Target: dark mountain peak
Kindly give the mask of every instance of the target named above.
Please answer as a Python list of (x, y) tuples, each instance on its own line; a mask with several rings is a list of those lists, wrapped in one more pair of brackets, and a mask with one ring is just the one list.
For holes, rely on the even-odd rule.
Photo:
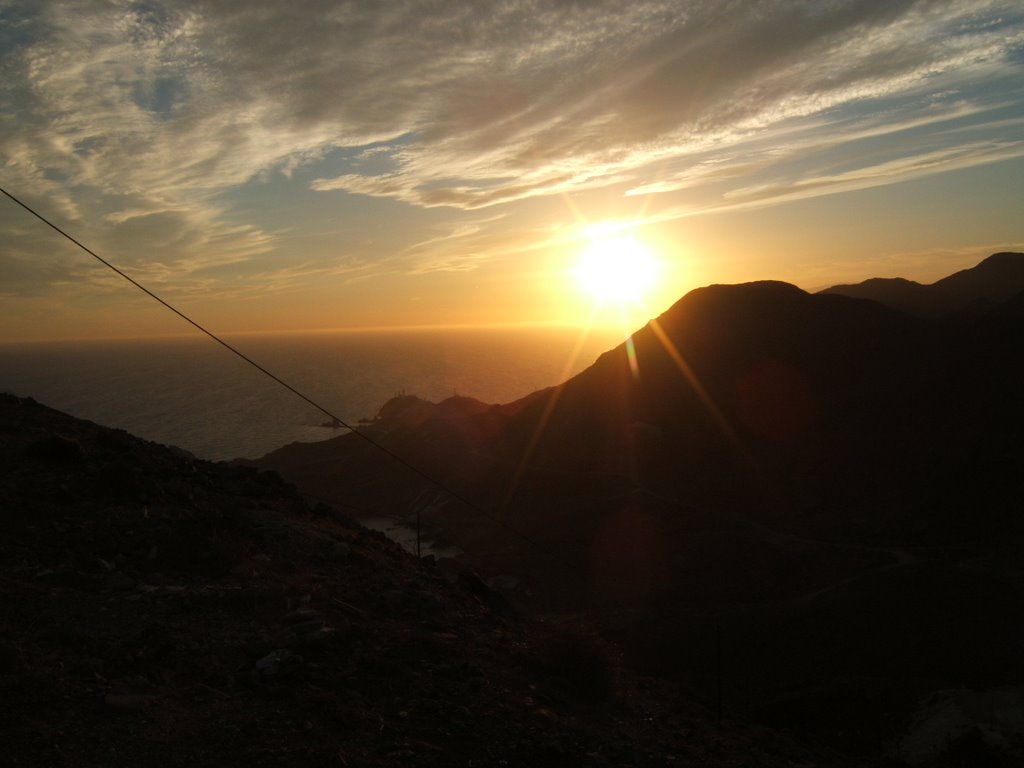
[(735, 284), (715, 284), (697, 289), (693, 292), (741, 293), (751, 295), (772, 295), (776, 296), (805, 294), (806, 292), (794, 285), (783, 281), (775, 280), (761, 280)]
[(934, 318), (955, 313), (984, 311), (1009, 300), (1024, 289), (1024, 253), (1000, 252), (990, 256), (974, 267), (960, 271), (929, 285), (925, 285), (901, 278), (873, 278), (857, 284), (833, 286), (821, 292), (871, 300), (920, 317)]
[(742, 284), (716, 284), (692, 290), (663, 313), (656, 321), (665, 329), (681, 327), (693, 324), (710, 323), (727, 318), (734, 320), (801, 301), (809, 295), (797, 286), (779, 281), (756, 281)]
[(960, 271), (940, 280), (933, 284), (932, 288), (939, 291), (951, 301), (991, 304), (1007, 301), (1024, 288), (1024, 253), (1002, 252), (991, 255), (973, 268)]
[(675, 308), (688, 303), (704, 301), (716, 302), (725, 301), (741, 301), (758, 298), (763, 299), (780, 299), (784, 297), (794, 297), (802, 294), (806, 295), (805, 291), (794, 285), (782, 281), (770, 280), (762, 280), (736, 284), (714, 284), (694, 289), (686, 294), (670, 308), (666, 314), (671, 313)]
[(703, 340), (712, 347), (709, 354), (726, 343), (745, 347), (762, 343), (769, 339), (796, 341), (813, 336), (839, 338), (853, 331), (875, 332), (882, 326), (905, 327), (905, 321), (889, 308), (850, 301), (846, 296), (811, 294), (791, 284), (779, 281), (758, 281), (733, 285), (714, 285), (692, 291), (663, 314), (656, 321), (668, 336), (674, 339), (686, 337), (699, 344)]
[[(895, 278), (869, 278), (858, 285), (864, 286), (887, 286), (895, 288), (899, 287), (911, 290), (924, 287), (921, 283), (903, 278), (897, 277)], [(850, 288), (854, 286), (844, 285), (827, 289), (822, 292), (834, 292), (839, 288)]]
[(995, 253), (983, 260), (975, 269), (988, 268), (1001, 268), (1011, 266), (1014, 268), (1021, 268), (1024, 264), (1024, 253), (1020, 252), (1005, 251)]

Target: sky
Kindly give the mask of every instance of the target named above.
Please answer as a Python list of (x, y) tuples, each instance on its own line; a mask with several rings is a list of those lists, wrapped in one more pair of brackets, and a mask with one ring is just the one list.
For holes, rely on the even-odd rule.
[[(780, 278), (810, 290), (880, 275), (932, 282), (1000, 250), (1024, 250), (1024, 8), (1018, 0), (613, 1), (277, 0), (214, 1), (0, 0), (0, 185), (157, 294), (216, 332), (449, 325), (642, 322), (699, 285)], [(5, 198), (0, 200), (0, 342), (187, 333), (184, 323)], [(598, 308), (573, 277), (580, 254), (609, 236), (641, 244), (659, 263), (652, 288), (636, 301)]]

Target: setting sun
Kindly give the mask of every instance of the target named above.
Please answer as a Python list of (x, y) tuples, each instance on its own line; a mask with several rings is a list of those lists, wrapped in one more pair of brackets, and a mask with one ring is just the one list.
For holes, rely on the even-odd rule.
[(637, 302), (643, 300), (653, 288), (659, 271), (659, 263), (651, 250), (631, 234), (618, 233), (606, 234), (598, 233), (590, 235), (590, 242), (585, 245), (574, 268), (573, 273), (579, 287), (594, 299), (603, 303), (620, 303)]

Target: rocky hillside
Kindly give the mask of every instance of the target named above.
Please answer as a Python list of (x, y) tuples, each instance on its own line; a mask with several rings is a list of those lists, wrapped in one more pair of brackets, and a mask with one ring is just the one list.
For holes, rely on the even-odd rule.
[(676, 765), (779, 766), (836, 764), (767, 730), (721, 725), (665, 684), (635, 677), (620, 667), (617, 651), (577, 623), (553, 625), (521, 618), (474, 574), (415, 560), (384, 538), (321, 506), (311, 507), (273, 473), (212, 463), (50, 410), (36, 402), (3, 395), (0, 403), (0, 712), (5, 766), (655, 766)]

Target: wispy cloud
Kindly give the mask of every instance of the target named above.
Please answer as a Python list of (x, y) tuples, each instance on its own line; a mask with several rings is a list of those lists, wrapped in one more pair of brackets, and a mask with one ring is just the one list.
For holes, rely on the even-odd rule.
[(830, 175), (820, 175), (792, 180), (784, 184), (772, 184), (734, 189), (727, 194), (726, 208), (757, 202), (791, 200), (833, 192), (870, 187), (882, 181), (888, 183), (950, 170), (1006, 160), (1024, 156), (1024, 146), (1011, 142), (990, 141), (914, 155)]
[[(998, 102), (1019, 114), (1024, 103), (1024, 15), (1017, 0), (853, 0), (809, 3), (792, 0), (722, 3), (670, 0), (566, 2), (336, 2), (332, 0), (116, 3), (97, 0), (11, 0), (0, 6), (5, 38), (0, 63), (0, 164), (5, 180), (136, 264), (153, 263), (197, 276), (214, 263), (240, 263), (273, 251), (275, 239), (257, 220), (240, 221), (218, 195), (271, 173), (312, 169), (310, 189), (323, 193), (373, 196), (416, 206), (472, 210), (604, 186), (635, 195), (695, 193), (671, 210), (692, 212), (818, 194), (1021, 155), (1024, 138), (1017, 127), (1006, 133), (987, 125)], [(920, 139), (879, 152), (869, 138), (914, 130)], [(483, 247), (451, 262), (440, 253), (422, 263), (455, 270), (486, 256)], [(341, 173), (322, 164), (330, 150), (353, 149), (356, 160)], [(955, 119), (975, 132), (957, 144), (947, 125)], [(433, 252), (422, 242), (408, 252)], [(40, 268), (40, 282), (55, 279)]]

